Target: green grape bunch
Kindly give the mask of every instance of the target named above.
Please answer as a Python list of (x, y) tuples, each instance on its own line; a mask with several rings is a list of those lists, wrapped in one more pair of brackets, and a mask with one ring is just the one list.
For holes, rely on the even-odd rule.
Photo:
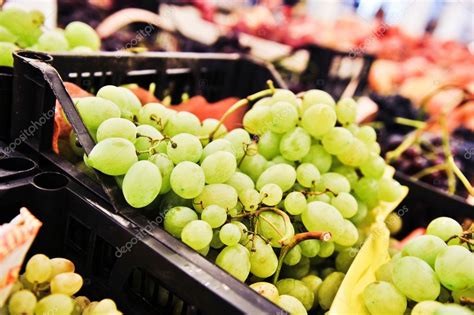
[(50, 314), (73, 315), (81, 314), (86, 315), (97, 315), (101, 314), (120, 315), (123, 313), (118, 310), (114, 301), (110, 299), (104, 299), (100, 301), (91, 302), (86, 296), (78, 295), (84, 283), (83, 279), (79, 274), (75, 272), (75, 266), (73, 262), (64, 258), (50, 258), (43, 254), (36, 254), (29, 259), (26, 264), (25, 271), (14, 284), (10, 292), (6, 303), (0, 310), (0, 314), (21, 315), (45, 315)]
[[(284, 309), (300, 313), (319, 308), (328, 310), (340, 285), (366, 235), (362, 225), (373, 219), (372, 212), (380, 203), (398, 201), (402, 191), (399, 183), (385, 173), (386, 165), (377, 150), (375, 131), (369, 126), (358, 126), (355, 121), (357, 103), (351, 99), (342, 99), (337, 102), (323, 90), (312, 90), (297, 96), (288, 90), (268, 88), (234, 104), (221, 120), (206, 120), (202, 122), (192, 113), (175, 111), (172, 107), (156, 103), (139, 105), (138, 99), (121, 87), (103, 86), (96, 96), (80, 99), (76, 107), (96, 144), (89, 156), (84, 156), (87, 166), (117, 178), (128, 205), (164, 216), (164, 229), (190, 247), (210, 259), (240, 281), (248, 283)], [(250, 103), (254, 104), (243, 118), (243, 128), (227, 130), (222, 121), (235, 110)]]
[(96, 51), (100, 50), (101, 41), (98, 35), (93, 28), (82, 22), (74, 21), (67, 25), (65, 29), (46, 29), (43, 24), (44, 20), (43, 14), (39, 11), (34, 10), (29, 12), (21, 9), (12, 7), (4, 9), (0, 11), (0, 66), (13, 66), (13, 60), (12, 53), (19, 49), (23, 49), (46, 52), (65, 52), (70, 51), (76, 53), (84, 53)]

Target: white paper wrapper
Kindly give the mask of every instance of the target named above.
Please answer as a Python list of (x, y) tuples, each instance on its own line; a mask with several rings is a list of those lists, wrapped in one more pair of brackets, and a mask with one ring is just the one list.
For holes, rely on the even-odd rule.
[(20, 208), (20, 214), (9, 223), (4, 224), (0, 226), (0, 307), (2, 307), (8, 298), (10, 291), (17, 278), (27, 252), (36, 236), (38, 231), (42, 224), (39, 220), (35, 217), (25, 208)]

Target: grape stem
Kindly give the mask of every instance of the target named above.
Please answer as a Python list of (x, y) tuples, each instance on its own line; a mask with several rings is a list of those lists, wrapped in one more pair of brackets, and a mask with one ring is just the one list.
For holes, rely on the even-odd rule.
[(224, 114), (219, 121), (219, 122), (214, 129), (209, 135), (209, 139), (211, 142), (215, 134), (218, 130), (223, 124), (225, 120), (237, 110), (242, 107), (246, 106), (250, 103), (255, 101), (261, 98), (275, 94), (275, 88), (272, 81), (268, 79), (267, 83), (269, 88), (253, 94), (248, 96), (245, 98), (238, 101), (229, 108)]
[(418, 129), (423, 128), (425, 128), (427, 124), (426, 122), (415, 120), (409, 119), (402, 117), (396, 117), (395, 120), (396, 123), (407, 126), (413, 127)]
[(452, 155), (449, 142), (449, 135), (447, 127), (446, 117), (446, 113), (443, 112), (441, 115), (440, 120), (442, 132), (442, 145), (443, 149), (446, 159), (445, 163), (446, 167), (446, 171), (448, 179), (448, 189), (449, 193), (454, 194), (456, 187), (456, 180), (454, 172), (452, 165), (450, 165), (449, 160), (453, 158)]
[(460, 299), (460, 303), (463, 305), (474, 305), (474, 298), (469, 297), (465, 296), (461, 296)]
[(279, 276), (282, 266), (284, 260), (286, 256), (290, 250), (301, 242), (307, 240), (311, 239), (315, 239), (320, 240), (325, 242), (330, 240), (332, 236), (330, 232), (312, 231), (308, 232), (300, 233), (294, 235), (282, 248), (280, 252), (277, 269), (274, 275), (273, 282), (275, 284), (278, 282)]

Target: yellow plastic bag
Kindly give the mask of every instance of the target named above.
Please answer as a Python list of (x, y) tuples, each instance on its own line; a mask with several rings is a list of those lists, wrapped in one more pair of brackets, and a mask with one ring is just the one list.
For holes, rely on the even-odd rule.
[[(362, 293), (366, 286), (372, 282), (376, 281), (375, 272), (380, 266), (390, 260), (389, 251), (388, 253), (390, 233), (384, 222), (389, 213), (395, 210), (408, 193), (408, 188), (403, 185), (401, 197), (396, 201), (391, 203), (382, 202), (375, 210), (375, 221), (370, 227), (370, 232), (366, 240), (357, 255), (347, 273), (336, 295), (332, 305), (328, 313), (330, 315), (370, 315), (363, 302), (362, 297)], [(389, 168), (386, 172), (385, 176), (389, 175), (394, 172), (393, 168)]]

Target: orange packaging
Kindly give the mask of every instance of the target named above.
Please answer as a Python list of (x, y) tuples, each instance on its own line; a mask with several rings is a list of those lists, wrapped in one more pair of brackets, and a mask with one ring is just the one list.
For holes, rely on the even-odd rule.
[(39, 220), (35, 217), (25, 208), (20, 208), (20, 214), (17, 216), (9, 223), (4, 224), (0, 226), (0, 307), (2, 307), (6, 301), (9, 295), (11, 289), (18, 277), (19, 273), (27, 252), (36, 236), (38, 231), (42, 224)]

